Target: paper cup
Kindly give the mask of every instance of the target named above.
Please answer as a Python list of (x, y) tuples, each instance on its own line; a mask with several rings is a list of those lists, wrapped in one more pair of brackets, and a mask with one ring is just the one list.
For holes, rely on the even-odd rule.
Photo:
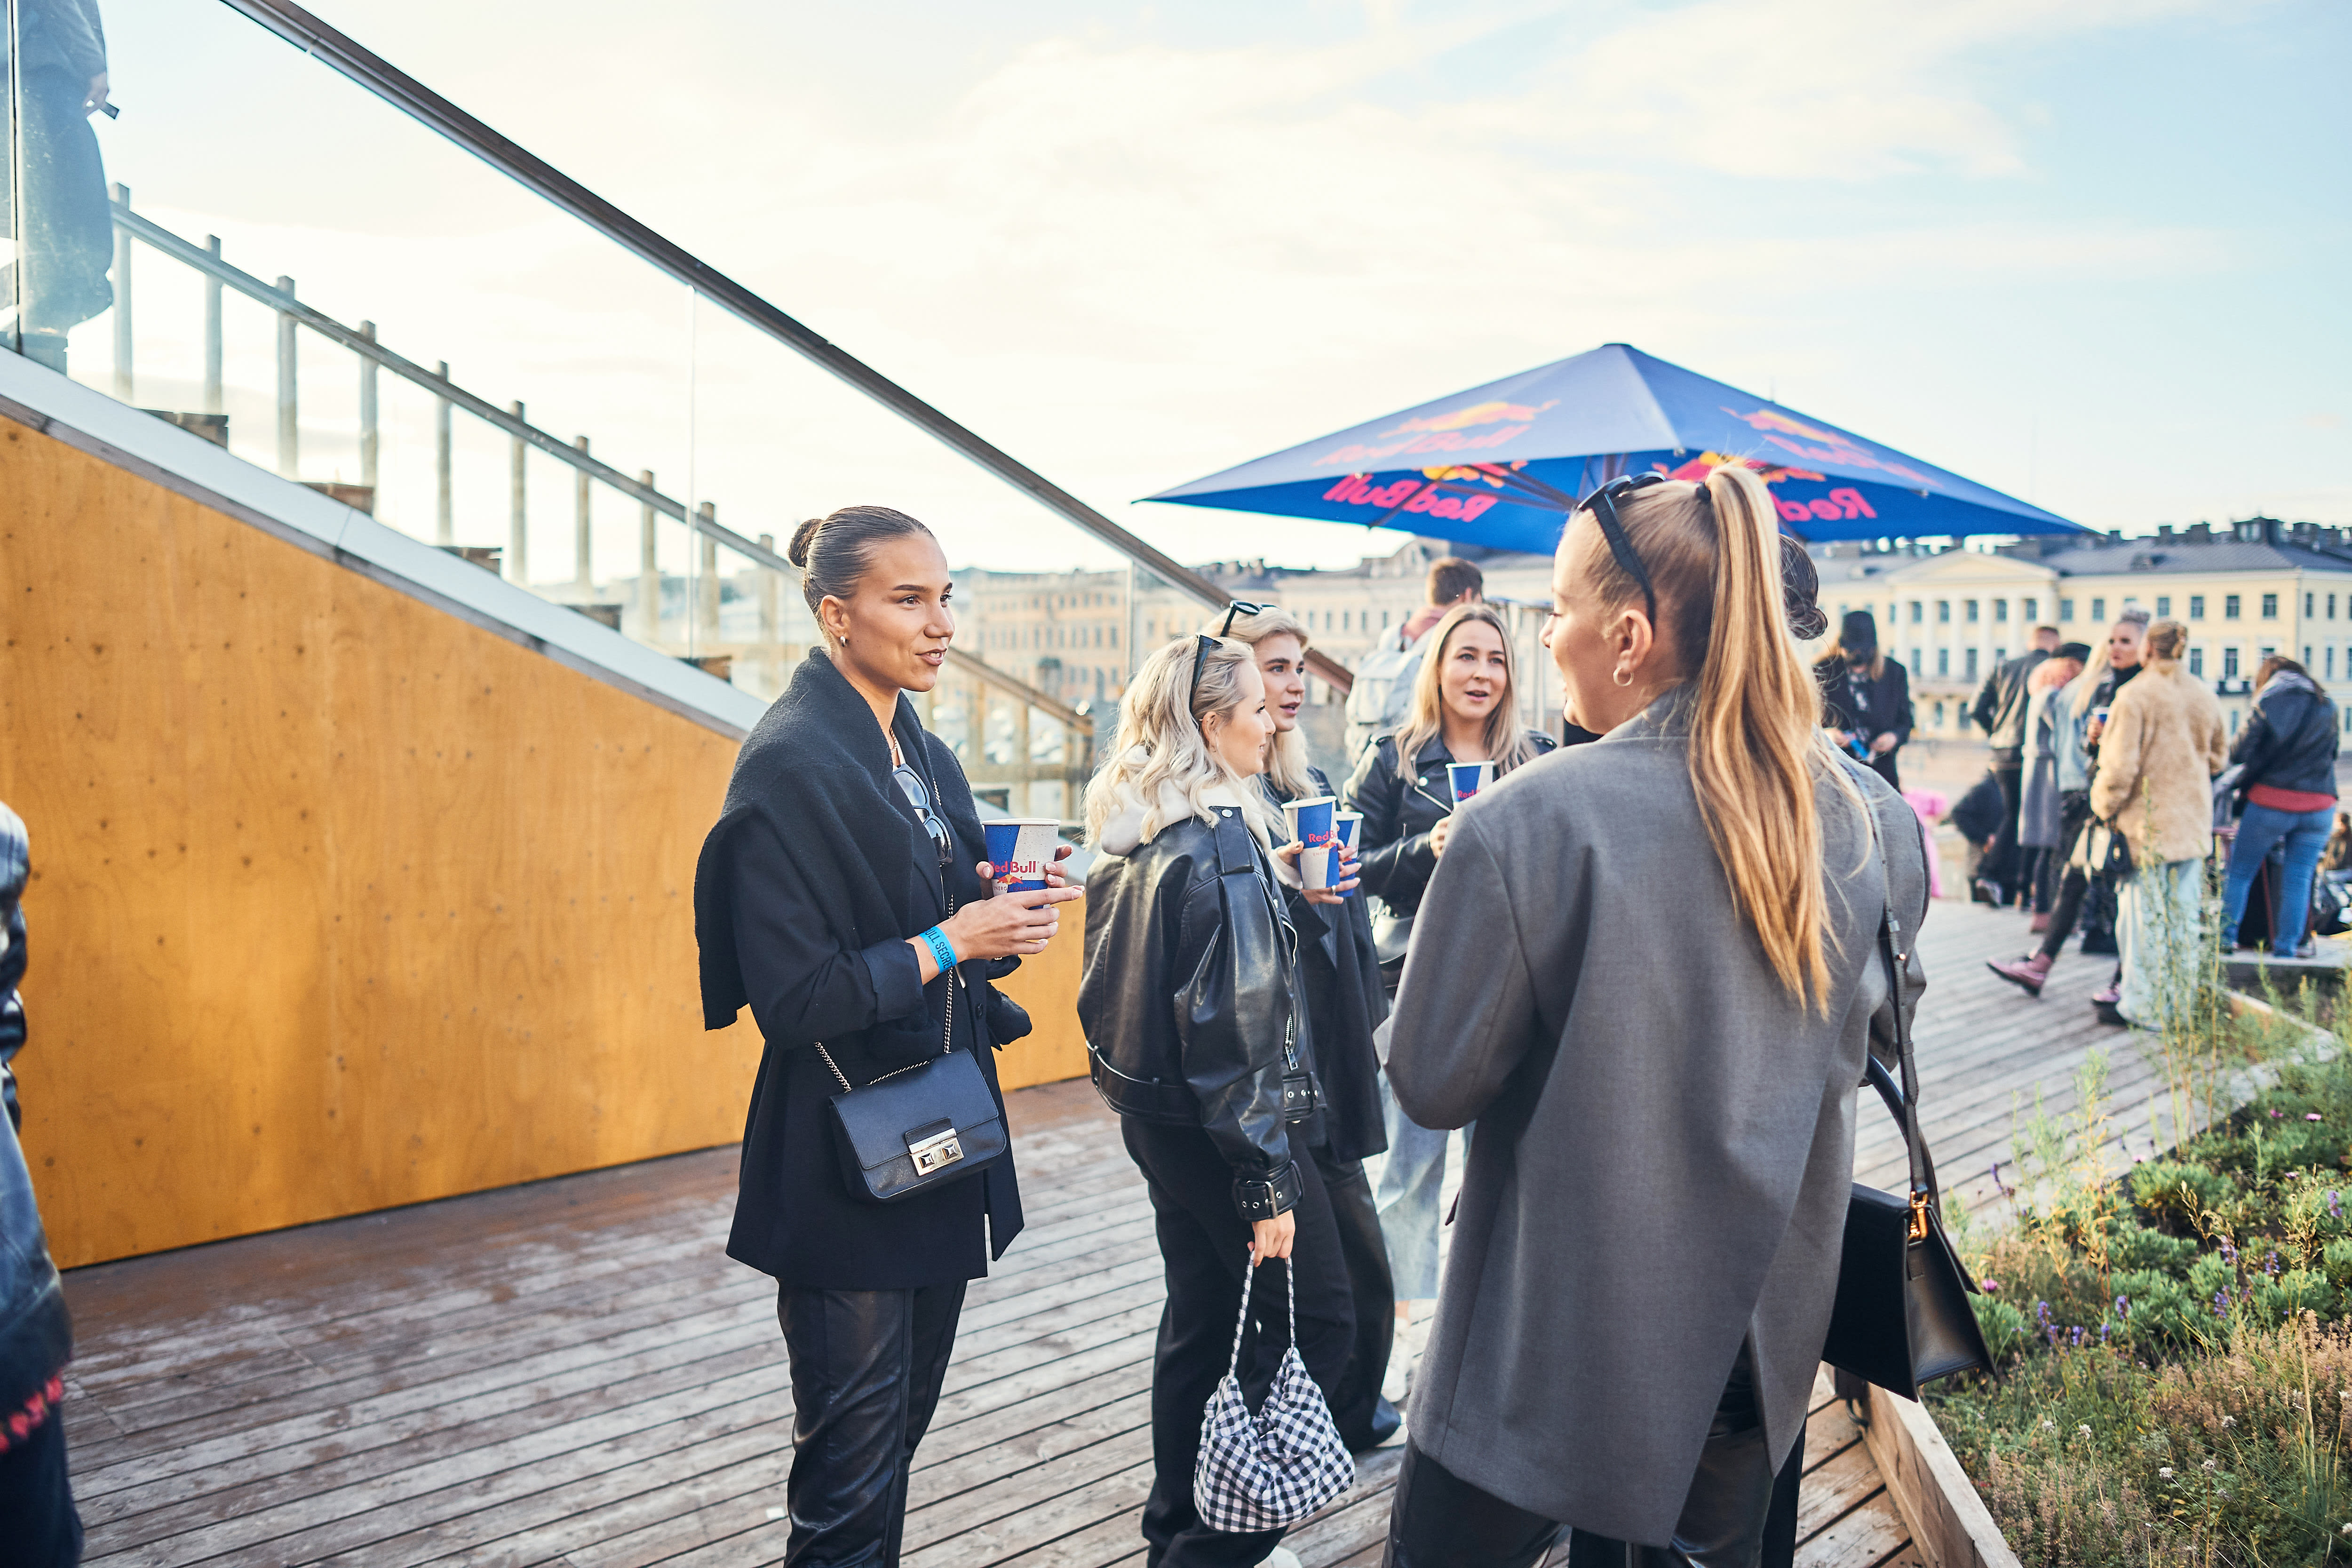
[(1059, 844), (1059, 820), (1051, 818), (1003, 818), (983, 822), (984, 850), (999, 879), (1010, 876), (1014, 879), (1004, 885), (1013, 891), (1041, 890), (1047, 886), (1045, 877)]
[(1454, 802), (1458, 805), (1477, 794), (1493, 778), (1494, 763), (1490, 761), (1475, 763), (1451, 763), (1447, 764)]
[(1290, 842), (1300, 843), (1311, 848), (1326, 847), (1332, 843), (1337, 803), (1335, 797), (1326, 795), (1288, 802), (1283, 808)]
[(1318, 847), (1310, 847), (1301, 849), (1298, 860), (1303, 887), (1315, 889), (1328, 889), (1331, 881), (1331, 874), (1336, 857), (1336, 848), (1328, 844)]
[[(1335, 813), (1335, 837), (1338, 844), (1351, 852), (1357, 851), (1362, 815), (1359, 813), (1343, 811)], [(1360, 887), (1346, 890), (1341, 896), (1347, 898), (1360, 897)], [(1339, 879), (1346, 879), (1343, 872)]]

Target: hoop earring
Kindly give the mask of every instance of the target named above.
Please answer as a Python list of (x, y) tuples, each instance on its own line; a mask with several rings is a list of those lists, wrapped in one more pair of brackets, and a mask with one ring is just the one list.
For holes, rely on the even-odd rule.
[(1614, 669), (1612, 676), (1613, 683), (1622, 688), (1630, 687), (1631, 683), (1631, 672), (1623, 669)]

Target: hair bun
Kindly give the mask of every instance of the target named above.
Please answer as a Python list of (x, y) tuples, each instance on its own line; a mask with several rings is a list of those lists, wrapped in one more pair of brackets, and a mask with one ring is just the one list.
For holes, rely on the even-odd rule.
[(1792, 635), (1802, 642), (1816, 639), (1827, 632), (1827, 615), (1818, 605), (1819, 581), (1816, 567), (1803, 542), (1783, 531), (1780, 536), (1781, 562), (1781, 583), (1784, 616)]
[(795, 566), (805, 569), (809, 563), (809, 554), (816, 534), (824, 520), (821, 518), (812, 518), (802, 522), (795, 530), (789, 543), (786, 553), (787, 559)]

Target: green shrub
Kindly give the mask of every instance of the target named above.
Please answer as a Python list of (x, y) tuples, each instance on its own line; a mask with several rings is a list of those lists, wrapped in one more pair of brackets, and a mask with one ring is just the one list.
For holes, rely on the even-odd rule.
[(2200, 1246), (2194, 1237), (2173, 1237), (2140, 1226), (2126, 1219), (2116, 1226), (2109, 1241), (2109, 1256), (2114, 1268), (2126, 1271), (2159, 1270), (2184, 1279)]
[(2011, 1302), (1993, 1296), (1979, 1294), (1970, 1298), (1978, 1322), (1990, 1352), (1997, 1361), (2006, 1361), (2023, 1352), (2035, 1332), (2024, 1313)]
[(2195, 1333), (2210, 1325), (2210, 1302), (2202, 1304), (2183, 1281), (2164, 1272), (2151, 1269), (2116, 1276), (2114, 1282), (2117, 1294), (2116, 1317), (2132, 1344), (2150, 1349), (2184, 1346), (2192, 1342)]
[(2227, 1177), (2204, 1164), (2172, 1161), (2156, 1161), (2134, 1168), (2130, 1181), (2131, 1195), (2138, 1205), (2153, 1213), (2169, 1215), (2192, 1229), (2200, 1227), (2205, 1213), (2227, 1201), (2235, 1189)]

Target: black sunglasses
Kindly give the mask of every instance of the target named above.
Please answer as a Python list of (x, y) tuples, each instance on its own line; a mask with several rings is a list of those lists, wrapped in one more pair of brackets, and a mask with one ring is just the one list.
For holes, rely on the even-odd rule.
[(922, 826), (933, 842), (942, 868), (952, 858), (952, 842), (946, 825), (931, 812), (929, 794), (920, 777), (911, 767), (902, 763), (892, 770), (892, 776), (915, 809)]
[(1273, 606), (1235, 600), (1230, 602), (1218, 635), (1221, 639), (1230, 637), (1232, 626), (1236, 616), (1244, 613), (1253, 616), (1264, 613)]
[(1215, 650), (1221, 639), (1203, 634), (1196, 634), (1195, 659), (1189, 686), (1186, 710), (1188, 716), (1192, 714), (1201, 681), (1206, 658)]
[(1657, 612), (1654, 585), (1645, 566), (1626, 536), (1616, 511), (1617, 501), (1635, 491), (1665, 482), (1667, 476), (1653, 472), (1636, 476), (1624, 476), (1607, 481), (1580, 502), (1577, 510), (1591, 510), (1618, 563), (1641, 587), (1652, 624), (1656, 623)]

